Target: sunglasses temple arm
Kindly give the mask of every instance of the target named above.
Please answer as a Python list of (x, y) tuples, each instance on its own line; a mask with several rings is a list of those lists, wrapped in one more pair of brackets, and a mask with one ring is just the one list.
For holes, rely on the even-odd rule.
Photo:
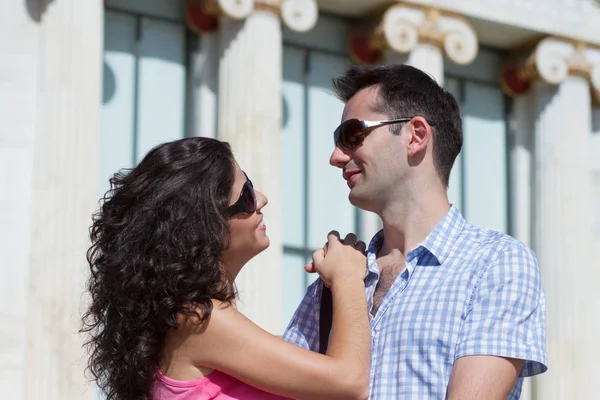
[(383, 124), (388, 123), (388, 121), (361, 121), (364, 129), (367, 129), (382, 125)]
[(396, 123), (407, 122), (411, 120), (413, 118), (402, 118), (398, 119), (387, 120), (375, 121), (362, 121), (364, 129), (374, 128), (379, 126), (391, 124)]

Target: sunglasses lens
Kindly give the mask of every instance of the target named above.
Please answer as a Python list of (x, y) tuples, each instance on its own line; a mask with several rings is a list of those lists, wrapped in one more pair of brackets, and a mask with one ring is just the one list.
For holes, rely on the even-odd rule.
[(246, 184), (242, 193), (242, 198), (244, 202), (244, 204), (248, 213), (252, 213), (255, 212), (256, 208), (256, 199), (255, 194), (253, 188), (251, 184), (246, 183)]
[(334, 135), (334, 140), (336, 145), (340, 147), (345, 148), (353, 149), (357, 147), (361, 144), (364, 139), (363, 125), (360, 120), (356, 119), (351, 119), (344, 122), (335, 130)]

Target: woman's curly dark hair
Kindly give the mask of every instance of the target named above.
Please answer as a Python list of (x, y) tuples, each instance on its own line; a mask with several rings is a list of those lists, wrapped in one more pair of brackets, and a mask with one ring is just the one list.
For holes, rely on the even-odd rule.
[(150, 399), (152, 385), (156, 375), (167, 332), (178, 326), (176, 315), (188, 315), (198, 323), (205, 321), (212, 311), (212, 298), (230, 303), (236, 296), (231, 277), (223, 269), (219, 258), (229, 242), (229, 224), (224, 212), (229, 202), (234, 179), (234, 159), (228, 144), (214, 139), (197, 137), (183, 139), (159, 145), (150, 151), (136, 167), (126, 172), (118, 172), (110, 179), (111, 187), (104, 197), (100, 210), (94, 214), (90, 235), (92, 244), (87, 253), (91, 274), (87, 286), (92, 303), (82, 318), (83, 326), (80, 332), (90, 334), (86, 345), (90, 355), (88, 369), (109, 400), (126, 400)]

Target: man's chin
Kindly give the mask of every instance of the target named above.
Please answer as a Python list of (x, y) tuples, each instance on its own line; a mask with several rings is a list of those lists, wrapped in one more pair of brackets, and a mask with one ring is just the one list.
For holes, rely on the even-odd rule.
[(350, 203), (354, 206), (363, 209), (365, 208), (367, 201), (364, 196), (361, 196), (359, 192), (357, 190), (353, 189), (352, 189), (349, 194), (348, 198)]

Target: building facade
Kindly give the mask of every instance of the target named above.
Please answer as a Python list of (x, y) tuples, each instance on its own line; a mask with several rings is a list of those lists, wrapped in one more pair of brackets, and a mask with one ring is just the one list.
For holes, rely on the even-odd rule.
[(341, 173), (328, 165), (333, 129), (339, 124), (343, 104), (332, 95), (329, 82), (351, 64), (409, 63), (429, 73), (457, 97), (464, 119), (464, 147), (451, 174), (449, 197), (471, 223), (512, 235), (533, 247), (539, 259), (547, 301), (548, 372), (524, 385), (524, 400), (600, 399), (597, 338), (600, 334), (600, 265), (595, 256), (600, 250), (600, 4), (593, 0), (416, 0), (412, 1), (346, 0), (28, 0), (5, 2), (0, 17), (0, 156), (0, 278), (0, 397), (14, 399), (60, 399), (95, 398), (98, 391), (83, 378), (85, 359), (77, 329), (85, 300), (87, 229), (110, 176), (119, 169), (134, 166), (154, 144), (187, 136), (211, 136), (230, 142), (239, 163), (270, 201), (264, 212), (272, 246), (245, 267), (239, 277), (240, 307), (253, 321), (279, 335), (314, 277), (302, 270), (312, 251), (324, 243), (328, 230), (353, 231), (365, 242), (380, 228), (378, 217), (350, 206)]

